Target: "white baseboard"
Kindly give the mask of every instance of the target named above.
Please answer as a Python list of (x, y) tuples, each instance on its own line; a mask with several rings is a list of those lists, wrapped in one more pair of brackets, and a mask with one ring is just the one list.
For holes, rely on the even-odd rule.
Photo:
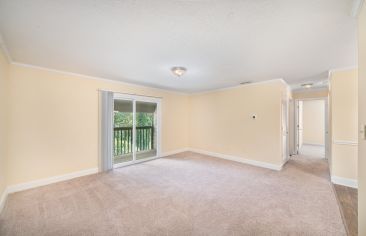
[[(7, 194), (25, 190), (42, 186), (67, 180), (92, 174), (98, 173), (98, 168), (91, 168), (93, 169), (89, 169), (80, 171), (58, 176), (48, 177), (50, 178), (41, 179), (24, 183), (13, 185), (7, 187), (6, 192)], [(187, 151), (189, 150), (185, 147), (184, 149), (180, 149), (163, 153), (163, 154), (159, 156), (162, 157), (176, 154)], [(3, 195), (1, 199), (6, 198)]]
[(0, 197), (0, 215), (2, 211), (3, 210), (7, 199), (8, 193), (7, 188), (5, 189), (4, 190)]
[[(51, 184), (68, 180), (75, 178), (93, 174), (98, 173), (98, 168), (88, 169), (63, 175), (46, 178), (19, 184), (8, 186), (4, 191), (0, 198), (0, 214), (5, 205), (8, 194), (34, 188)], [(245, 159), (241, 157), (212, 152), (197, 149), (187, 148), (180, 149), (166, 152), (164, 152), (159, 156), (162, 157), (173, 155), (189, 151), (215, 157), (242, 163), (274, 170), (281, 170), (283, 165), (276, 165), (268, 163), (253, 160)]]
[(331, 176), (331, 179), (332, 183), (345, 186), (353, 188), (358, 188), (358, 180), (345, 178), (336, 176)]
[[(25, 190), (42, 186), (67, 180), (92, 174), (98, 173), (98, 168), (94, 168), (90, 169), (74, 172), (68, 174), (46, 178), (19, 184), (9, 186), (5, 189), (7, 194)], [(177, 154), (183, 152), (188, 151), (188, 148), (183, 148), (185, 149), (180, 149), (163, 153), (163, 154), (159, 156), (162, 157)], [(2, 198), (0, 199), (3, 199), (3, 195)]]
[(264, 168), (275, 170), (279, 171), (282, 170), (284, 163), (280, 165), (271, 164), (269, 163), (252, 160), (243, 158), (243, 157), (229, 155), (218, 153), (203, 150), (195, 149), (189, 149), (189, 151), (190, 151), (206, 155), (224, 159), (242, 163), (251, 165)]
[(325, 145), (324, 144), (312, 143), (304, 143), (301, 145), (308, 145), (312, 146), (325, 147)]
[(190, 151), (190, 149), (188, 148), (181, 148), (183, 149), (178, 149), (176, 150), (165, 152), (160, 155), (160, 157), (162, 157), (178, 154), (184, 152)]
[(48, 177), (50, 178), (41, 179), (24, 183), (13, 185), (7, 187), (7, 194), (25, 190), (34, 188), (46, 185), (63, 181), (68, 180), (75, 178), (93, 174), (98, 173), (98, 168), (91, 168), (93, 169), (88, 169), (67, 174), (58, 176)]

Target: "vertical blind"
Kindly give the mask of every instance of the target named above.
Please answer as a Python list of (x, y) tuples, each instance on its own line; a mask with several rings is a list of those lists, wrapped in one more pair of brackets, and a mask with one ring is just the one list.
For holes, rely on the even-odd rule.
[(112, 137), (113, 129), (113, 112), (114, 108), (113, 96), (113, 92), (107, 91), (100, 91), (100, 133), (101, 131), (100, 140), (100, 146), (101, 144), (100, 151), (100, 171), (107, 171), (113, 169), (113, 141)]

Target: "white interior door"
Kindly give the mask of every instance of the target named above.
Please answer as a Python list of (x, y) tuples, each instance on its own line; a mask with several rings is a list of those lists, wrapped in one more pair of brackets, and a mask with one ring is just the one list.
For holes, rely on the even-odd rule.
[(282, 126), (281, 124), (282, 130), (282, 151), (283, 159), (284, 161), (288, 160), (289, 156), (289, 148), (288, 133), (289, 135), (288, 128), (288, 105), (287, 101), (283, 101), (282, 104), (282, 120)]
[(299, 150), (302, 146), (303, 142), (303, 101), (297, 100), (296, 99), (295, 106), (295, 148), (296, 154), (299, 154)]
[(292, 155), (296, 154), (295, 141), (295, 124), (296, 126), (295, 117), (295, 101), (291, 99), (289, 102), (289, 111), (288, 115), (289, 119), (288, 124), (289, 124), (288, 128), (289, 136), (288, 134), (289, 148), (289, 154)]
[(325, 136), (325, 158), (328, 159), (330, 158), (330, 154), (329, 131), (329, 115), (328, 104), (328, 100), (326, 97), (325, 102), (325, 110), (324, 108), (325, 116), (324, 114), (325, 120), (325, 130), (324, 128)]

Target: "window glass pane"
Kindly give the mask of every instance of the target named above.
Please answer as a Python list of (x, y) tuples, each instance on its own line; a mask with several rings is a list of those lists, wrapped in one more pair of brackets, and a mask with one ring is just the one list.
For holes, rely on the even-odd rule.
[(114, 164), (116, 164), (131, 161), (133, 160), (132, 150), (133, 134), (133, 102), (126, 100), (119, 100), (115, 99), (114, 102)]
[(138, 160), (157, 156), (156, 146), (157, 136), (156, 128), (157, 130), (157, 121), (156, 117), (157, 113), (157, 103), (141, 102), (136, 101), (136, 160)]

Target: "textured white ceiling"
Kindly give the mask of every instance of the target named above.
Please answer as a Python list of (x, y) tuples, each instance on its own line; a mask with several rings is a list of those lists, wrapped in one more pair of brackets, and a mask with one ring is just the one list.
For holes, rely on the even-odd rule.
[[(38, 0), (0, 0), (0, 31), (10, 55), (14, 61), (64, 71), (158, 87), (190, 92), (233, 86), (243, 81), (258, 81), (281, 78), (292, 84), (323, 79), (329, 69), (353, 66), (357, 64), (356, 19), (350, 16), (352, 0), (162, 0), (84, 0), (62, 1)], [(169, 70), (173, 66), (185, 66), (189, 71), (180, 79), (174, 78)]]

